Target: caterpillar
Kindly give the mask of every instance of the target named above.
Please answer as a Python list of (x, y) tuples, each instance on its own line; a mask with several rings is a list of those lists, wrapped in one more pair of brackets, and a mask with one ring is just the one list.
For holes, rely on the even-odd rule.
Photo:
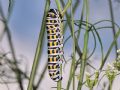
[(50, 9), (48, 12), (47, 16), (46, 17), (46, 24), (47, 32), (48, 48), (48, 67), (49, 75), (51, 79), (57, 82), (57, 81), (62, 80), (62, 76), (61, 74), (60, 67), (63, 61), (63, 53), (64, 55), (63, 48), (63, 37), (61, 27), (62, 20), (62, 16), (58, 10), (56, 9)]

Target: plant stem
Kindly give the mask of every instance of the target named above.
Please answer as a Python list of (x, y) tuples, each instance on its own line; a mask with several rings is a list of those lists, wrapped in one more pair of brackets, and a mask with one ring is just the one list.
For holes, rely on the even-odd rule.
[(112, 81), (108, 81), (110, 82), (109, 85), (108, 89), (111, 90), (112, 90), (113, 79)]
[[(71, 3), (71, 18), (72, 18), (71, 25), (72, 26), (72, 36), (73, 36), (73, 60), (72, 61), (73, 64), (72, 65), (73, 65), (73, 90), (75, 90), (75, 76), (74, 75), (75, 75), (75, 60), (76, 60), (76, 57), (75, 57), (75, 51), (77, 50), (75, 48), (76, 45), (75, 45), (77, 43), (75, 42), (75, 33), (74, 32), (75, 30), (74, 30), (74, 14), (73, 14), (73, 9), (72, 9), (73, 8)], [(72, 3), (72, 2), (71, 2)]]
[(84, 0), (84, 3), (86, 7), (86, 23), (87, 21), (86, 26), (86, 31), (84, 35), (84, 45), (82, 58), (80, 70), (80, 78), (78, 83), (78, 87), (77, 90), (81, 90), (82, 89), (82, 85), (83, 81), (85, 68), (86, 64), (87, 53), (88, 41), (89, 37), (88, 24), (88, 17), (89, 13), (88, 8), (88, 0)]
[(70, 73), (69, 76), (70, 74), (67, 86), (67, 89), (65, 90), (69, 90), (70, 84), (73, 77), (73, 90), (75, 89), (75, 76), (74, 78), (75, 70), (75, 59), (76, 61), (75, 54), (75, 50), (76, 52), (75, 48), (76, 44), (75, 46), (76, 43), (75, 40), (75, 35), (74, 30), (75, 32), (74, 27), (74, 20), (73, 16), (74, 18), (73, 14), (73, 10), (71, 5), (71, 33), (73, 40), (73, 57), (71, 65)]
[[(75, 14), (75, 12), (77, 9), (80, 3), (79, 2), (81, 1), (77, 0), (74, 5), (73, 8), (73, 14)], [(65, 24), (64, 23), (64, 27), (63, 31), (64, 29), (63, 35), (65, 33), (67, 29), (66, 30), (68, 24), (70, 28), (70, 25), (68, 21), (69, 20), (67, 20)], [(66, 6), (65, 5), (64, 0), (60, 0), (62, 7)], [(67, 19), (71, 18), (70, 17), (70, 16), (66, 11), (65, 15)]]
[[(61, 80), (57, 82), (57, 90), (61, 90), (62, 86), (61, 82), (63, 82)], [(61, 74), (62, 76), (62, 64), (60, 67)]]
[[(57, 7), (60, 13), (62, 13), (62, 8), (61, 10), (60, 2), (57, 0), (55, 0), (56, 2)], [(62, 86), (61, 82), (63, 82), (61, 80), (57, 82), (57, 90), (61, 90)], [(61, 26), (62, 33), (63, 35), (63, 23), (61, 23), (60, 28)], [(62, 65), (60, 65), (60, 72), (61, 70), (60, 74), (62, 75)]]
[[(112, 26), (113, 36), (113, 38), (115, 38), (116, 30), (115, 31), (114, 18), (114, 14), (112, 5), (112, 1), (110, 0), (108, 0), (109, 4), (109, 7), (111, 18), (112, 23), (111, 21)], [(115, 44), (115, 49), (116, 57), (116, 59), (118, 55), (116, 51), (117, 51), (118, 47), (117, 40)]]
[(116, 32), (115, 37), (110, 46), (102, 62), (100, 66), (100, 69), (98, 70), (102, 70), (103, 67), (106, 62), (108, 57), (110, 54), (112, 49), (115, 44), (117, 39), (120, 35), (120, 28), (117, 33)]
[(71, 5), (72, 1), (73, 0), (68, 0), (67, 4), (65, 6), (63, 11), (62, 12), (63, 17), (65, 13), (70, 5)]
[[(63, 10), (62, 12), (60, 4), (58, 1), (59, 0), (55, 0), (59, 11), (60, 11), (63, 17), (64, 17), (64, 15), (68, 8), (71, 4), (71, 1), (73, 0), (68, 0), (68, 1), (64, 9)], [(57, 83), (57, 90), (61, 90), (62, 85), (61, 87), (61, 81), (60, 81), (58, 82)], [(63, 22), (61, 25), (61, 29), (63, 30)], [(61, 70), (61, 76), (62, 74), (62, 64), (60, 68)], [(74, 25), (74, 24), (73, 23), (73, 25)], [(62, 32), (63, 34), (63, 31)]]
[(30, 78), (30, 79), (27, 90), (33, 90), (33, 85), (36, 73), (38, 65), (39, 65), (39, 60), (41, 55), (42, 47), (44, 45), (42, 45), (44, 38), (43, 40), (45, 29), (45, 23), (47, 12), (49, 8), (50, 4), (50, 1), (48, 0), (46, 0), (46, 2), (44, 14), (43, 17), (44, 15), (42, 22), (43, 22), (41, 26), (41, 30), (39, 36), (38, 42), (35, 55), (33, 64), (31, 73)]
[(60, 12), (62, 12), (62, 10), (60, 4), (58, 0), (55, 0), (57, 7)]

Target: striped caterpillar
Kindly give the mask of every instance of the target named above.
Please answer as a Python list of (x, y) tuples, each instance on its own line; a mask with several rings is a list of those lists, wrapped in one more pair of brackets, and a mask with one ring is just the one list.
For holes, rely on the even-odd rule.
[(47, 33), (48, 45), (48, 68), (49, 74), (52, 80), (56, 81), (56, 82), (60, 80), (62, 80), (62, 76), (61, 74), (60, 67), (63, 61), (63, 52), (64, 54), (63, 49), (63, 37), (61, 27), (62, 20), (62, 16), (58, 10), (56, 9), (51, 9), (48, 11), (46, 22)]

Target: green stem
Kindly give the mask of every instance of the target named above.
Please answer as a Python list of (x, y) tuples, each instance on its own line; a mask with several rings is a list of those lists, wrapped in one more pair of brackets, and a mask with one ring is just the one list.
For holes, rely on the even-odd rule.
[[(57, 7), (61, 14), (62, 10), (60, 4), (58, 0), (55, 0), (56, 2)], [(61, 90), (62, 86), (61, 82), (62, 84), (61, 80), (57, 82), (57, 90)], [(60, 69), (61, 72), (60, 72), (62, 76), (62, 66), (61, 64)], [(61, 30), (63, 30), (63, 22), (61, 25)], [(62, 32), (63, 34), (63, 31)]]
[[(63, 82), (61, 80), (57, 82), (57, 90), (61, 90), (62, 86), (61, 82)], [(62, 64), (60, 67), (61, 74), (62, 76)]]
[(62, 12), (61, 6), (58, 0), (55, 0), (57, 7), (60, 12)]
[(108, 57), (110, 54), (112, 49), (115, 44), (116, 41), (120, 34), (120, 28), (117, 33), (116, 32), (115, 37), (108, 50), (100, 66), (100, 69), (98, 70), (102, 70), (103, 67), (106, 62)]
[[(66, 11), (65, 15), (67, 19), (67, 21), (64, 26), (64, 30), (63, 28), (64, 32), (63, 32), (64, 34), (67, 27), (67, 24), (69, 26), (70, 30), (71, 34), (72, 33), (72, 29), (70, 16)], [(76, 50), (80, 57), (82, 56), (82, 53), (77, 41), (77, 38), (75, 36), (75, 41), (76, 45), (75, 43), (76, 47)], [(74, 14), (79, 4), (79, 2), (77, 0), (75, 4), (73, 7), (73, 14)], [(60, 0), (62, 5), (63, 8), (65, 5), (63, 0)], [(64, 44), (65, 46), (65, 41)], [(72, 37), (73, 37), (73, 36), (72, 35)]]
[(93, 90), (93, 88), (90, 88), (90, 90)]
[(88, 41), (89, 37), (89, 33), (88, 28), (89, 28), (88, 23), (88, 15), (89, 17), (88, 13), (89, 15), (88, 6), (88, 0), (85, 0), (84, 3), (86, 7), (86, 23), (87, 21), (86, 26), (86, 31), (84, 37), (84, 45), (82, 58), (80, 70), (80, 78), (78, 83), (78, 87), (77, 90), (81, 90), (82, 88), (82, 86), (84, 74), (86, 63), (87, 53)]
[(57, 84), (57, 90), (61, 90), (62, 85), (61, 87), (61, 81), (58, 81)]
[(61, 14), (64, 16), (65, 13), (71, 4), (72, 2), (72, 0), (68, 0), (68, 1), (65, 7), (64, 8), (64, 9)]
[[(115, 38), (116, 30), (115, 31), (114, 19), (114, 15), (113, 11), (112, 2), (111, 0), (108, 0), (109, 4), (109, 7), (111, 18), (112, 23), (111, 21), (112, 26), (113, 36), (113, 38)], [(116, 57), (117, 59), (117, 55), (118, 57), (116, 50), (117, 52), (118, 46), (117, 40), (115, 44), (115, 49)]]
[(109, 89), (110, 90), (112, 90), (113, 79), (111, 82), (110, 80)]
[(76, 61), (75, 54), (75, 50), (76, 52), (75, 48), (76, 44), (75, 39), (75, 35), (74, 30), (75, 32), (74, 27), (74, 20), (73, 16), (74, 18), (73, 14), (73, 10), (71, 5), (71, 30), (72, 28), (71, 33), (73, 40), (73, 59), (71, 65), (70, 73), (69, 76), (70, 74), (67, 86), (67, 89), (65, 90), (69, 90), (69, 89), (71, 82), (72, 79), (70, 78), (73, 78), (73, 90), (75, 89), (75, 76), (74, 78), (75, 70), (75, 59)]
[[(75, 90), (75, 76), (73, 76), (73, 90)], [(75, 69), (74, 68), (74, 70), (75, 70)], [(75, 72), (74, 71), (74, 73), (75, 73)]]
[[(81, 1), (77, 0), (74, 5), (73, 8), (73, 14), (75, 14), (75, 12), (77, 9), (80, 3), (80, 2)], [(67, 20), (64, 25), (64, 29), (62, 30), (64, 30), (63, 35), (65, 33), (67, 29), (66, 29), (69, 24), (68, 22), (70, 21)], [(62, 7), (66, 6), (65, 5), (64, 0), (60, 0)], [(68, 20), (70, 17), (70, 16), (66, 11), (65, 15)], [(69, 25), (69, 27), (70, 27), (70, 26)]]
[[(82, 23), (84, 15), (84, 11), (85, 5), (83, 5), (82, 12), (80, 18), (80, 23), (81, 23)], [(80, 31), (78, 31), (77, 40), (79, 40), (81, 30), (82, 24), (80, 24), (79, 28), (78, 30)]]
[[(61, 12), (62, 16), (64, 16), (64, 14), (67, 10), (68, 8), (71, 4), (71, 0), (69, 0), (63, 11), (62, 12), (60, 4), (58, 0), (55, 0), (59, 11)], [(58, 82), (57, 83), (57, 90), (61, 90), (62, 84), (61, 86), (61, 81), (60, 81)], [(62, 64), (60, 68), (61, 70), (61, 76), (62, 74)], [(63, 24), (61, 24), (61, 27), (63, 31)], [(63, 33), (63, 32), (62, 31), (62, 33)]]
[(74, 30), (75, 32), (74, 27), (74, 16), (73, 11), (72, 7), (73, 8), (71, 3), (71, 15), (72, 21), (71, 22), (72, 26), (71, 24), (72, 28), (72, 32), (73, 40), (73, 62), (72, 60), (73, 66), (73, 90), (75, 90), (75, 75), (74, 77), (75, 73), (75, 61), (76, 59), (75, 54), (75, 50), (76, 52), (75, 47), (76, 46), (75, 43), (76, 45), (75, 39), (75, 35)]
[(42, 22), (43, 22), (41, 27), (41, 31), (40, 32), (37, 46), (35, 55), (33, 64), (31, 73), (30, 78), (30, 79), (27, 90), (33, 90), (33, 85), (36, 73), (38, 65), (39, 65), (39, 61), (41, 54), (43, 44), (42, 46), (42, 44), (45, 30), (45, 22), (48, 9), (49, 11), (50, 1), (48, 0), (46, 0), (46, 2), (44, 14), (43, 17), (44, 15)]

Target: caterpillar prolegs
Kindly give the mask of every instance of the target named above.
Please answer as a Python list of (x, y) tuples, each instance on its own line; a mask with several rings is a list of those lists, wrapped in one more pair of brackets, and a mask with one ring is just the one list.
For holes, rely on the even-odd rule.
[(60, 13), (57, 9), (51, 9), (48, 11), (46, 22), (47, 33), (48, 45), (48, 68), (49, 74), (52, 80), (57, 81), (61, 80), (62, 79), (61, 70), (60, 72), (60, 67), (63, 61), (63, 52), (64, 54), (63, 49), (63, 37), (61, 28), (62, 18), (61, 14)]

